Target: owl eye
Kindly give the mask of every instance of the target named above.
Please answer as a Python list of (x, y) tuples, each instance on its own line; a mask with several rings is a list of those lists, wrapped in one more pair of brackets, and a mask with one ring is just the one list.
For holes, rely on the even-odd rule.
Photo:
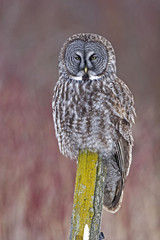
[(97, 57), (94, 53), (90, 58), (91, 61), (96, 59)]
[(76, 55), (75, 58), (75, 60), (80, 61), (80, 59), (81, 59), (79, 55)]

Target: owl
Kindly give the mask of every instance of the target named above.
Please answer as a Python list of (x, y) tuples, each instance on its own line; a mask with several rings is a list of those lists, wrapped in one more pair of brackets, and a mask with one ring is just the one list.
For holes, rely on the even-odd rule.
[(104, 199), (103, 203), (105, 208), (112, 213), (116, 212), (120, 207), (122, 201), (124, 185), (131, 165), (133, 140), (131, 129), (136, 115), (134, 105), (134, 100), (131, 92), (124, 82), (117, 77), (116, 70), (116, 60), (114, 51), (110, 42), (103, 37), (96, 34), (84, 33), (74, 35), (65, 42), (60, 52), (59, 61), (59, 79), (56, 84), (52, 103), (55, 132), (59, 147), (61, 153), (66, 156), (72, 159), (78, 159), (79, 150), (89, 150), (93, 152), (97, 152), (102, 159), (105, 167), (107, 167), (107, 173), (105, 177), (104, 194)]

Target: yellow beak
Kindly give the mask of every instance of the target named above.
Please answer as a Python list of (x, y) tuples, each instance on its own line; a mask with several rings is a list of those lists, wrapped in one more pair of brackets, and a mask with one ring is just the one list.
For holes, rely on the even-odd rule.
[(86, 66), (84, 69), (85, 74), (86, 73), (88, 72), (88, 68)]

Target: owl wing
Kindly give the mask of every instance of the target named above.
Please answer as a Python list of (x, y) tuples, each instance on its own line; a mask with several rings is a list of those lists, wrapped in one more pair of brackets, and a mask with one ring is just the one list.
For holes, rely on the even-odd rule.
[(117, 181), (115, 194), (111, 204), (110, 206), (107, 206), (107, 203), (106, 205), (104, 201), (104, 204), (110, 212), (116, 212), (119, 208), (121, 205), (121, 204), (123, 197), (123, 192), (126, 176), (126, 169), (128, 169), (129, 157), (129, 143), (121, 137), (117, 143), (116, 144), (116, 153), (114, 157), (115, 160), (118, 166), (120, 174), (121, 174), (121, 178)]
[(113, 109), (115, 116), (115, 122), (118, 135), (118, 139), (116, 143), (116, 152), (114, 157), (119, 169), (121, 176), (120, 180), (117, 182), (116, 193), (115, 191), (115, 196), (112, 202), (112, 206), (109, 210), (113, 211), (114, 212), (118, 210), (121, 204), (123, 196), (123, 191), (126, 178), (129, 172), (131, 161), (132, 147), (133, 143), (133, 139), (132, 135), (131, 128), (134, 122), (134, 119), (136, 115), (134, 105), (134, 101), (133, 96), (131, 92), (127, 86), (120, 79), (116, 79), (116, 80), (112, 89), (112, 93), (115, 95), (116, 99)]
[(116, 145), (117, 158), (117, 162), (119, 166), (119, 168), (121, 172), (122, 178), (124, 178), (128, 175), (131, 162), (131, 158), (133, 142), (132, 132), (131, 128), (135, 121), (136, 114), (134, 104), (134, 100), (133, 96), (131, 92), (125, 83), (118, 78), (117, 78), (114, 83), (114, 87), (115, 91), (117, 94), (117, 99), (116, 104), (119, 106), (115, 108), (118, 109), (117, 113), (116, 126), (119, 137), (119, 139)]

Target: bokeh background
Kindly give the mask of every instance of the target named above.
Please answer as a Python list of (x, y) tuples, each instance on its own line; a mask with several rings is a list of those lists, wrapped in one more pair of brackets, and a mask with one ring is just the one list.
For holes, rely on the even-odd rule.
[(60, 155), (54, 133), (51, 104), (54, 85), (58, 77), (58, 56), (62, 44), (72, 34), (82, 32), (91, 32), (101, 34), (111, 41), (117, 56), (118, 76), (125, 81), (134, 94), (137, 113), (136, 125), (133, 130), (135, 141), (133, 152), (133, 162), (126, 186), (122, 207), (119, 212), (113, 215), (103, 211), (102, 230), (107, 240), (160, 240), (160, 107), (160, 22), (160, 0), (114, 0), (110, 1), (102, 0), (83, 0), (79, 1), (71, 0), (12, 0), (0, 0), (0, 240), (47, 240), (68, 239), (70, 226), (76, 169), (76, 163)]

